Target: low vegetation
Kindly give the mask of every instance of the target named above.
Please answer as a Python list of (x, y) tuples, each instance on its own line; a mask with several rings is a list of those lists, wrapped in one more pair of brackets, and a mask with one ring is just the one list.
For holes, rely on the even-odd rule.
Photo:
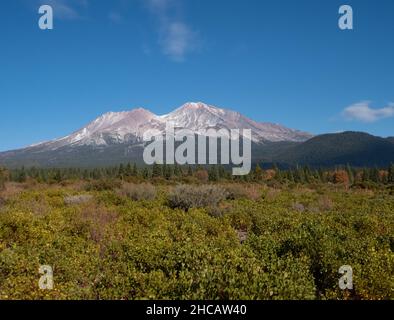
[(180, 185), (175, 188), (168, 196), (168, 204), (170, 208), (174, 209), (178, 208), (183, 210), (188, 211), (193, 208), (206, 208), (211, 207), (218, 206), (220, 202), (226, 199), (226, 191), (222, 188), (218, 186), (210, 185), (193, 186), (185, 185)]
[(125, 196), (135, 201), (148, 200), (153, 200), (156, 198), (157, 194), (156, 188), (152, 185), (147, 183), (138, 184), (130, 183), (125, 183), (119, 191), (118, 193), (121, 195)]
[[(212, 180), (200, 170), (195, 180), (181, 175), (176, 179), (166, 178), (160, 175), (146, 179), (142, 177), (119, 178), (75, 179), (46, 183), (28, 177), (22, 182), (12, 182), (8, 176), (0, 193), (0, 299), (394, 299), (394, 200), (392, 184), (382, 183), (344, 182), (343, 173), (337, 176), (338, 182), (285, 182), (271, 178), (279, 175), (277, 171), (256, 170), (260, 178), (249, 181)], [(41, 265), (51, 265), (54, 272), (54, 290), (39, 290), (38, 283), (40, 276), (38, 270)], [(354, 269), (353, 290), (341, 290), (338, 285), (339, 267), (349, 265)]]

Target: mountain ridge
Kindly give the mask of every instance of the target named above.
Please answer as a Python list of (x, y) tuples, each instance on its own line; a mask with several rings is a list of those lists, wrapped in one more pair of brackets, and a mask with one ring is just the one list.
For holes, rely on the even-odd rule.
[(275, 141), (304, 141), (313, 136), (311, 134), (297, 130), (287, 128), (276, 124), (256, 122), (235, 111), (220, 108), (200, 102), (189, 102), (169, 113), (164, 115), (157, 115), (146, 109), (142, 108), (133, 109), (129, 111), (111, 112), (106, 113), (97, 118), (82, 128), (65, 137), (29, 146), (26, 148), (47, 147), (54, 150), (67, 145), (94, 145), (99, 146), (106, 145), (110, 143), (142, 142), (143, 133), (153, 129), (164, 132), (167, 122), (171, 121), (177, 127), (189, 129), (198, 134), (211, 127), (229, 129), (252, 129), (254, 142)]
[(138, 108), (127, 111), (105, 113), (82, 128), (64, 137), (34, 145), (22, 149), (0, 152), (0, 165), (11, 167), (25, 166), (66, 167), (81, 167), (106, 166), (129, 162), (134, 162), (142, 164), (143, 142), (143, 134), (149, 130), (157, 130), (163, 134), (167, 122), (173, 122), (175, 126), (192, 130), (197, 135), (204, 134), (204, 130), (210, 127), (217, 129), (251, 129), (253, 133), (252, 138), (252, 163), (276, 163), (288, 167), (298, 165), (323, 166), (333, 166), (349, 164), (355, 166), (386, 166), (394, 161), (394, 137), (383, 138), (364, 133), (350, 131), (339, 133), (324, 134), (316, 136), (297, 130), (290, 129), (276, 124), (257, 122), (244, 116), (240, 112), (219, 108), (199, 102), (196, 103), (187, 103), (165, 115), (157, 115), (144, 108)]

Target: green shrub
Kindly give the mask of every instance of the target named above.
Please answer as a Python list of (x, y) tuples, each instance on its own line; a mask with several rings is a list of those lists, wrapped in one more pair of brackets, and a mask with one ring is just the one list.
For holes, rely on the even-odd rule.
[[(7, 203), (0, 211), (0, 300), (9, 299), (161, 299), (336, 299), (393, 299), (394, 247), (394, 218), (393, 199), (386, 190), (370, 192), (326, 186), (323, 193), (311, 188), (283, 189), (258, 201), (242, 198), (227, 200), (223, 187), (207, 186), (197, 187), (183, 186), (173, 189), (163, 186), (177, 200), (173, 208), (189, 208), (188, 212), (172, 209), (161, 201), (131, 201), (113, 191), (95, 191), (91, 201), (70, 206), (63, 199), (74, 191), (72, 187), (22, 184), (12, 191), (9, 184), (7, 190), (1, 193)], [(45, 264), (54, 267), (55, 290), (40, 290), (37, 284), (40, 277), (38, 267)], [(343, 264), (353, 267), (353, 291), (339, 290), (338, 281), (341, 276), (338, 271)], [(216, 218), (206, 215), (214, 207), (226, 213)], [(307, 209), (303, 212), (292, 209), (292, 203), (302, 203)], [(309, 212), (310, 205), (328, 209), (323, 212)], [(193, 199), (193, 203), (185, 203), (185, 199)], [(254, 187), (245, 183), (246, 188)]]

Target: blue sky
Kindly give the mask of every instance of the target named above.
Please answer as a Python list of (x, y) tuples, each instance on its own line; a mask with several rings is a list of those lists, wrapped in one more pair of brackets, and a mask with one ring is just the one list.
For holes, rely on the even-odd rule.
[[(78, 129), (105, 112), (144, 107), (158, 114), (164, 114), (188, 101), (200, 101), (238, 111), (256, 120), (278, 123), (317, 134), (347, 130), (357, 130), (383, 136), (394, 136), (394, 0), (325, 1), (307, 0), (82, 0), (3, 0), (0, 18), (0, 150), (8, 150), (66, 135)], [(39, 30), (38, 25), (38, 7), (43, 4), (51, 4), (54, 9), (54, 30)], [(338, 8), (344, 4), (350, 4), (354, 11), (354, 30), (341, 31), (338, 27)]]

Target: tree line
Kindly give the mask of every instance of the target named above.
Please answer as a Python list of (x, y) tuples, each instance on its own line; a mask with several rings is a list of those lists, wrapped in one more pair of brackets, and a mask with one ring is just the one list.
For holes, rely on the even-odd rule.
[(330, 183), (351, 185), (359, 183), (369, 183), (390, 184), (394, 184), (394, 163), (387, 168), (355, 168), (350, 166), (338, 167), (333, 169), (313, 168), (307, 166), (288, 169), (284, 170), (275, 165), (268, 169), (263, 169), (258, 163), (248, 175), (244, 176), (231, 176), (231, 170), (222, 165), (196, 166), (163, 165), (155, 164), (151, 166), (138, 167), (135, 163), (129, 163), (111, 167), (99, 168), (35, 168), (37, 167), (10, 169), (0, 168), (0, 189), (6, 181), (21, 182), (32, 180), (42, 183), (58, 183), (69, 180), (85, 180), (118, 179), (124, 180), (136, 178), (145, 180), (156, 179), (172, 180), (183, 179), (194, 179), (202, 182), (229, 181), (243, 181), (248, 182), (271, 181), (283, 183)]

